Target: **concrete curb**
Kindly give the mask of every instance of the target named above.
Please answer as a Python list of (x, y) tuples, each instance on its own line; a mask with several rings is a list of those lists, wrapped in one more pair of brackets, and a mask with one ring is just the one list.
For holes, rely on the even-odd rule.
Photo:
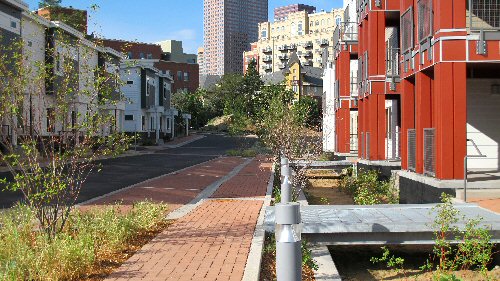
[(167, 145), (169, 144), (162, 145), (162, 148), (178, 148), (194, 142), (204, 138), (207, 136), (203, 135), (198, 135), (198, 137), (187, 141), (179, 144), (173, 145)]
[(195, 198), (185, 205), (167, 215), (166, 219), (171, 220), (179, 219), (188, 214), (195, 209), (200, 205), (207, 199), (214, 194), (221, 185), (237, 175), (240, 171), (254, 160), (254, 158), (251, 158), (246, 160), (246, 161), (235, 168), (228, 174), (222, 178), (203, 189), (203, 191), (198, 194)]
[(273, 165), (273, 169), (269, 180), (266, 194), (263, 205), (260, 212), (256, 227), (254, 232), (249, 254), (247, 260), (242, 281), (256, 281), (260, 280), (260, 271), (262, 259), (262, 254), (265, 240), (265, 236), (264, 221), (265, 217), (266, 207), (270, 206), (272, 195), (274, 179), (275, 175)]
[[(141, 185), (145, 184), (163, 177), (176, 174), (195, 167), (201, 165), (203, 165), (207, 163), (215, 160), (216, 159), (211, 159), (182, 169), (178, 170), (165, 174), (140, 182), (126, 187), (121, 189), (119, 189), (101, 196), (91, 199), (75, 205), (77, 207), (90, 204), (94, 202), (107, 197), (127, 190)], [(215, 158), (218, 159), (223, 157), (218, 157), (220, 158)]]

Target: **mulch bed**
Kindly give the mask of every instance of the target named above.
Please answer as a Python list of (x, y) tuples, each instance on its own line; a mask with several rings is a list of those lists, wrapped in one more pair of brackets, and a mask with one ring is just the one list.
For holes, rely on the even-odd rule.
[(95, 265), (91, 272), (86, 276), (79, 279), (86, 281), (100, 281), (106, 278), (143, 247), (172, 224), (172, 221), (166, 221), (157, 225), (151, 230), (140, 233), (128, 242), (128, 243), (123, 251), (116, 252), (101, 256), (96, 260)]

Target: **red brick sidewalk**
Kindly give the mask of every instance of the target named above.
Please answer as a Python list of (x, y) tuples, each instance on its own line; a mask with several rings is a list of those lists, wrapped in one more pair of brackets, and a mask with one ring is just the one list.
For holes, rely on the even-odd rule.
[(240, 197), (253, 196), (253, 200), (232, 200), (213, 199), (207, 200), (186, 216), (178, 220), (170, 227), (148, 244), (110, 276), (108, 280), (241, 280), (243, 275), (257, 221), (263, 202), (262, 198), (265, 194), (270, 174), (270, 165), (260, 161), (253, 161), (236, 175), (221, 186), (214, 196), (219, 197)]
[(475, 203), (484, 208), (500, 214), (500, 199), (474, 199), (474, 198), (468, 201), (470, 203)]
[(244, 162), (243, 158), (231, 157), (226, 157), (213, 160), (193, 167), (177, 173), (171, 174), (143, 183), (137, 185), (129, 189), (101, 198), (86, 205), (83, 209), (90, 207), (114, 204), (120, 201), (122, 205), (130, 207), (133, 203), (143, 201), (147, 199), (156, 202), (162, 202), (168, 204), (170, 212), (189, 202), (197, 196), (204, 188), (217, 181), (230, 172), (237, 166)]

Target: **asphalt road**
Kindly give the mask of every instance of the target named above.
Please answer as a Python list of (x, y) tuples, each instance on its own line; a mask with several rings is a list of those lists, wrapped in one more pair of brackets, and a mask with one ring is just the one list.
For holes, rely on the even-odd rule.
[[(224, 136), (214, 135), (207, 135), (207, 137), (187, 145), (179, 148), (160, 150), (153, 154), (142, 155), (119, 158), (100, 161), (103, 166), (101, 172), (92, 174), (85, 183), (78, 199), (78, 203), (83, 202), (149, 179), (169, 173), (216, 158), (225, 154), (227, 150), (249, 146), (254, 140)], [(0, 208), (8, 208), (12, 206), (17, 202), (23, 199), (23, 194), (0, 191)], [(0, 178), (5, 178), (12, 179), (10, 173), (0, 173)]]

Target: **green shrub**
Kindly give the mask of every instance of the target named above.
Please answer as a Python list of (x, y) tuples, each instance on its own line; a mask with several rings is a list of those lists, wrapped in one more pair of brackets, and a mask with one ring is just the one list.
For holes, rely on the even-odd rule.
[(119, 252), (125, 248), (127, 241), (142, 231), (148, 230), (163, 221), (166, 208), (165, 204), (154, 204), (150, 202), (142, 202), (134, 205), (132, 210), (126, 214), (119, 212), (119, 206), (113, 206), (83, 213), (76, 211), (72, 213), (64, 230), (52, 238), (45, 233), (36, 229), (34, 212), (25, 207), (19, 206), (7, 213), (0, 215), (0, 267), (0, 280), (74, 280), (86, 275), (100, 255), (107, 253)]
[(399, 201), (399, 196), (394, 184), (394, 180), (392, 179), (388, 181), (378, 181), (379, 173), (373, 170), (367, 171), (360, 170), (357, 176), (353, 176), (352, 170), (345, 170), (345, 176), (339, 181), (339, 188), (345, 192), (352, 195), (356, 204), (360, 205), (391, 204), (397, 204)]

